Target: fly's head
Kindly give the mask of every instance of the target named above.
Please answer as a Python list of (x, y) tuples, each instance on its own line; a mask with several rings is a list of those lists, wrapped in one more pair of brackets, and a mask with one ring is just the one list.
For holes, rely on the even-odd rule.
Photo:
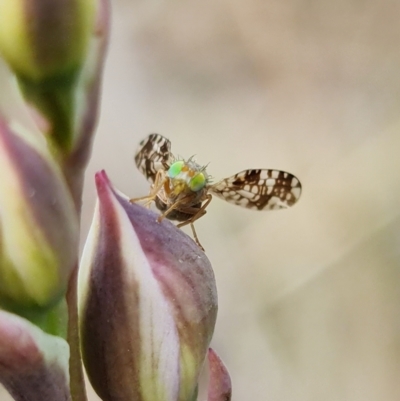
[(209, 182), (209, 177), (205, 170), (205, 167), (199, 165), (190, 159), (188, 161), (178, 160), (171, 164), (167, 172), (170, 183), (171, 196), (177, 199), (186, 196), (192, 199), (200, 199), (205, 193), (207, 185)]

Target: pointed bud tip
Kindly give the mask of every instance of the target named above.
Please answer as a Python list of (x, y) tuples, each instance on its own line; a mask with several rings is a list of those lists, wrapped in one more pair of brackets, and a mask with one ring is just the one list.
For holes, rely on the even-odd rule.
[(110, 181), (104, 169), (95, 174), (95, 183), (98, 195), (100, 198), (100, 194), (107, 190), (111, 185)]
[(105, 171), (106, 170), (101, 170), (95, 174), (95, 182), (97, 187), (101, 186), (104, 183), (109, 183), (110, 181)]

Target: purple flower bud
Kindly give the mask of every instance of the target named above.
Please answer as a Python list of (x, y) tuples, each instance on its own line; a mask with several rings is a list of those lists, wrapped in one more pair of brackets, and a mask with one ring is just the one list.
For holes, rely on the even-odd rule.
[(192, 399), (196, 391), (198, 376), (203, 364), (213, 332), (217, 313), (217, 295), (214, 276), (209, 260), (193, 240), (167, 220), (157, 223), (157, 214), (136, 204), (131, 204), (127, 198), (113, 188), (104, 172), (96, 174), (96, 183), (99, 200), (82, 258), (79, 281), (79, 300), (82, 353), (89, 379), (100, 398), (110, 401), (124, 399), (134, 401), (184, 401)]
[(36, 326), (17, 316), (0, 310), (0, 381), (10, 393), (16, 401), (70, 401), (68, 371), (69, 347), (65, 340), (45, 333)]

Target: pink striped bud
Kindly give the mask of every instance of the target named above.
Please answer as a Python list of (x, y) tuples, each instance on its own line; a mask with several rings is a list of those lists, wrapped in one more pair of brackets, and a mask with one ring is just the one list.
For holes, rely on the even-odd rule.
[(136, 204), (131, 204), (128, 199), (112, 187), (105, 173), (96, 174), (98, 201), (93, 222), (82, 257), (79, 281), (79, 298), (82, 353), (87, 373), (94, 388), (101, 398), (108, 401), (124, 399), (134, 401), (186, 401), (194, 399), (197, 389), (198, 377), (206, 356), (214, 328), (217, 311), (217, 295), (214, 276), (209, 260), (192, 239), (168, 221), (157, 223), (157, 214)]
[(71, 196), (61, 172), (48, 150), (43, 138), (16, 126), (12, 127), (0, 116), (0, 230), (1, 234), (0, 249), (0, 308), (12, 310), (23, 314), (23, 310), (46, 310), (62, 298), (65, 292), (71, 271), (76, 264), (78, 239), (78, 220)]

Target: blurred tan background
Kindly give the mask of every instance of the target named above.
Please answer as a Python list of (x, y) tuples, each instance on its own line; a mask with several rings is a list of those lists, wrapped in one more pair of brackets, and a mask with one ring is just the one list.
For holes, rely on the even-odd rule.
[(187, 157), (195, 154), (198, 162), (209, 165), (208, 172), (218, 180), (247, 168), (278, 168), (297, 174), (303, 185), (302, 198), (293, 209), (277, 212), (254, 212), (235, 207), (216, 199), (209, 206), (207, 215), (196, 224), (198, 235), (214, 267), (219, 293), (219, 315), (212, 345), (228, 365), (233, 383), (233, 401), (381, 401), (400, 401), (400, 59), (400, 2), (393, 0), (336, 0), (255, 0), (157, 1), (113, 0), (113, 28), (104, 83), (101, 120), (87, 177), (84, 199), (83, 229), (87, 233), (95, 198), (92, 174), (104, 168), (118, 188), (135, 198), (148, 192), (148, 184), (134, 166), (133, 155), (139, 140), (151, 132), (157, 132), (171, 139), (174, 153)]

